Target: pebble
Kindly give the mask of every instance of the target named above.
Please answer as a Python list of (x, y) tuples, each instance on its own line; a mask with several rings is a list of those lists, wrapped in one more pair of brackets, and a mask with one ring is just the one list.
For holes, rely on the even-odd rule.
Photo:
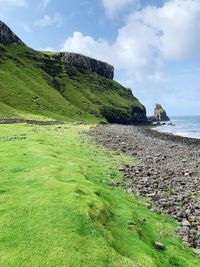
[(182, 221), (182, 226), (190, 226), (191, 225), (189, 221), (185, 220)]

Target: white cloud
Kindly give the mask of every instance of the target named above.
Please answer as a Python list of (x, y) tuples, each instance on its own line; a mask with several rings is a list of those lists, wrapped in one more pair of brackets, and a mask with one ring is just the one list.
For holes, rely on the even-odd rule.
[[(195, 58), (200, 56), (200, 52), (198, 46), (200, 39), (200, 0), (171, 0), (166, 2), (164, 6), (160, 8), (150, 7), (138, 13), (137, 14), (137, 20), (148, 27), (151, 32), (155, 31), (155, 38), (157, 42), (156, 47), (160, 50), (160, 54), (167, 60), (175, 60)], [(134, 20), (135, 15), (131, 18)]]
[(89, 56), (94, 56), (102, 60), (108, 59), (110, 47), (108, 43), (107, 42), (103, 40), (99, 40), (95, 41), (92, 37), (88, 36), (84, 36), (82, 33), (78, 32), (74, 32), (72, 37), (70, 37), (65, 41), (63, 49), (69, 51), (73, 52), (82, 53)]
[(119, 12), (123, 10), (129, 6), (137, 6), (139, 4), (139, 0), (101, 0), (102, 2), (102, 4), (105, 10), (107, 15), (112, 18), (116, 16)]
[(56, 27), (60, 27), (62, 24), (63, 20), (62, 16), (58, 13), (55, 13), (55, 14), (51, 16), (46, 14), (40, 19), (35, 22), (34, 26), (42, 27), (53, 26), (51, 25), (56, 25)]
[[(182, 95), (187, 99), (188, 89), (192, 95), (195, 95), (195, 71), (192, 77), (188, 78), (189, 84), (181, 78), (176, 81), (175, 77), (171, 79), (171, 84), (165, 79), (170, 76), (165, 70), (164, 66), (168, 64), (187, 62), (200, 59), (200, 51), (199, 47), (200, 39), (200, 0), (168, 0), (163, 3), (163, 6), (148, 6), (139, 10), (130, 12), (126, 19), (124, 24), (118, 31), (116, 39), (111, 43), (106, 40), (98, 40), (90, 36), (86, 36), (79, 32), (74, 32), (74, 34), (66, 40), (63, 46), (63, 50), (81, 53), (110, 63), (115, 65), (117, 80), (126, 86), (137, 89), (133, 90), (137, 97), (145, 103), (150, 111), (155, 103), (160, 101), (174, 113), (179, 112), (177, 107), (173, 107), (170, 103), (177, 96), (180, 101), (179, 105), (184, 102)], [(200, 96), (200, 92), (198, 92), (198, 100)], [(117, 9), (109, 9), (114, 11)]]
[(146, 76), (159, 78), (155, 73), (161, 73), (163, 64), (167, 61), (171, 61), (197, 58), (200, 58), (200, 50), (198, 46), (200, 42), (200, 0), (170, 0), (161, 7), (151, 6), (142, 9), (131, 13), (127, 18), (125, 25), (119, 30), (116, 40), (111, 44), (105, 40), (96, 40), (90, 36), (84, 36), (82, 33), (76, 32), (66, 40), (63, 49), (78, 52), (107, 61), (115, 65), (119, 69), (123, 69), (128, 71), (139, 77), (143, 74)]
[(0, 0), (0, 8), (4, 8), (5, 9), (11, 7), (23, 7), (27, 5), (27, 1), (25, 0)]

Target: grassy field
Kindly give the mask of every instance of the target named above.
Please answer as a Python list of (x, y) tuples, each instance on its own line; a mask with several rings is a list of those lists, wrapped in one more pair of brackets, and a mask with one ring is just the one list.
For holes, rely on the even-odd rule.
[[(173, 220), (168, 217), (155, 214), (146, 209), (141, 201), (128, 196), (123, 190), (109, 185), (110, 179), (122, 179), (117, 167), (131, 159), (114, 155), (110, 152), (94, 146), (85, 135), (78, 132), (89, 129), (87, 125), (75, 125), (49, 126), (43, 127), (18, 124), (20, 125), (0, 125), (0, 262), (0, 266), (7, 267), (37, 267), (41, 266), (92, 267), (110, 266), (121, 267), (168, 267), (172, 266), (181, 267), (200, 267), (200, 260), (189, 249), (185, 249), (181, 243), (171, 234), (176, 226)], [(166, 249), (162, 251), (156, 250), (153, 245), (154, 240), (165, 243)], [(138, 220), (143, 217), (147, 220), (142, 223)]]

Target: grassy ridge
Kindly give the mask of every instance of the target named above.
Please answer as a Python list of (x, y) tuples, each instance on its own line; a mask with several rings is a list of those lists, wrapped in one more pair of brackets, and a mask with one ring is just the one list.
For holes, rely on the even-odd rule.
[[(42, 266), (81, 266), (94, 267), (115, 266), (168, 267), (172, 266), (185, 267), (195, 267), (200, 266), (200, 261), (188, 249), (184, 249), (178, 240), (171, 235), (175, 225), (174, 221), (168, 217), (155, 214), (146, 209), (141, 202), (128, 196), (123, 190), (111, 187), (109, 183), (111, 179), (121, 179), (117, 167), (124, 162), (130, 161), (130, 159), (115, 155), (103, 149), (94, 147), (84, 135), (80, 135), (79, 131), (88, 130), (89, 126), (74, 126), (70, 125), (44, 127), (25, 125), (10, 125), (0, 126), (0, 205), (0, 266), (10, 267), (23, 266), (37, 267)], [(165, 242), (166, 250), (160, 251), (153, 248), (153, 241)], [(145, 223), (138, 222), (141, 217), (147, 218)]]
[(122, 113), (125, 119), (131, 116), (132, 109), (135, 108), (144, 113), (145, 109), (137, 99), (130, 95), (130, 92), (116, 82), (105, 78), (93, 73), (79, 70), (72, 66), (67, 67), (63, 67), (61, 60), (57, 59), (52, 59), (49, 55), (35, 51), (27, 47), (19, 45), (8, 45), (6, 46), (0, 45), (0, 117), (11, 117), (15, 116), (22, 117), (30, 116), (37, 117), (44, 117), (69, 121), (85, 121), (96, 122), (105, 120), (102, 110), (107, 109), (114, 109), (115, 115), (118, 109), (120, 115)]

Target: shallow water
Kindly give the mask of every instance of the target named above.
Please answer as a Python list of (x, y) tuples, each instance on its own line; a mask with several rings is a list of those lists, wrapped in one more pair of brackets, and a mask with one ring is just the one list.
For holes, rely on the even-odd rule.
[[(170, 133), (174, 135), (176, 135), (193, 138), (200, 139), (200, 116), (180, 116), (178, 117), (171, 117), (171, 123), (175, 124), (173, 125), (175, 126), (165, 125), (161, 126), (156, 128), (157, 131), (162, 132)], [(167, 124), (169, 123), (168, 121)]]

